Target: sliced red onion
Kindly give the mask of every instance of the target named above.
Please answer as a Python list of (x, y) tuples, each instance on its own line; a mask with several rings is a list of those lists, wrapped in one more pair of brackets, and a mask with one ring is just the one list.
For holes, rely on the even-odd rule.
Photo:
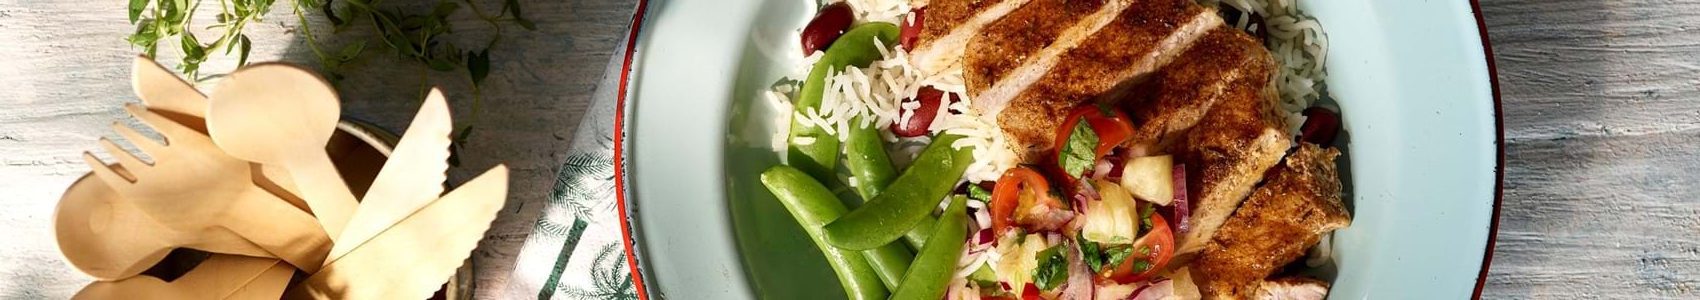
[(1098, 161), (1094, 168), (1092, 173), (1091, 178), (1098, 179), (1102, 179), (1108, 176), (1111, 172), (1114, 166), (1109, 159), (1104, 159)]
[(991, 229), (987, 228), (988, 229), (982, 229), (975, 233), (975, 242), (979, 245), (988, 245), (992, 244), (996, 240), (994, 235)]
[(1080, 193), (1088, 197), (1088, 199), (1095, 200), (1101, 199), (1101, 194), (1096, 189), (1095, 185), (1081, 177), (1080, 183)]
[(1084, 214), (1087, 212), (1086, 205), (1088, 201), (1086, 198), (1088, 196), (1077, 194), (1072, 198), (1072, 204), (1075, 211), (1080, 214)]
[(1173, 177), (1174, 199), (1170, 206), (1173, 207), (1175, 227), (1175, 234), (1178, 235), (1186, 233), (1190, 227), (1190, 209), (1191, 209), (1188, 192), (1186, 168), (1184, 164), (1178, 164), (1173, 167)]
[(1071, 249), (1067, 255), (1069, 266), (1069, 276), (1065, 286), (1063, 299), (1093, 299), (1096, 288), (1093, 278), (1093, 274), (1088, 269), (1078, 251)]
[(1157, 300), (1166, 299), (1174, 295), (1173, 281), (1168, 279), (1160, 279), (1144, 286), (1135, 291), (1131, 300)]

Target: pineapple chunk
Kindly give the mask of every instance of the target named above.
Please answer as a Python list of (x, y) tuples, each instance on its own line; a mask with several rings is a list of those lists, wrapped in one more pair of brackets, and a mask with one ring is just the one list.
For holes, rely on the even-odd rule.
[(1167, 207), (1173, 200), (1174, 193), (1173, 182), (1173, 161), (1171, 155), (1132, 157), (1125, 164), (1121, 179), (1121, 185), (1128, 189), (1134, 197)]
[(1124, 244), (1131, 243), (1136, 236), (1138, 228), (1136, 206), (1130, 194), (1119, 185), (1108, 181), (1094, 180), (1092, 183), (1100, 195), (1100, 200), (1086, 202), (1085, 218), (1082, 227), (1082, 234), (1087, 240), (1104, 244)]
[[(1032, 271), (1037, 265), (1036, 254), (1050, 247), (1042, 234), (1035, 233), (1024, 236), (1017, 236), (1011, 235), (999, 241), (999, 245), (995, 250), (999, 252), (1000, 258), (994, 268), (997, 277), (1004, 282), (1009, 283), (1012, 288), (1012, 293), (1020, 295), (1026, 283), (1032, 282)], [(1016, 243), (1018, 239), (1023, 241)]]

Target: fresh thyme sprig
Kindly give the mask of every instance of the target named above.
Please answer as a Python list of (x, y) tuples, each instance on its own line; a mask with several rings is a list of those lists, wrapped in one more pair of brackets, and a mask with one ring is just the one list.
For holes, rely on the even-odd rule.
[[(481, 85), (490, 72), (490, 51), (503, 37), (504, 24), (510, 23), (528, 30), (535, 30), (535, 24), (524, 18), (518, 0), (504, 0), (500, 8), (490, 14), (482, 10), (471, 0), (439, 0), (427, 13), (414, 13), (379, 6), (383, 0), (292, 0), (291, 8), (300, 24), (297, 29), (332, 81), (342, 80), (341, 67), (353, 61), (369, 48), (365, 40), (351, 42), (330, 53), (308, 21), (308, 14), (317, 13), (332, 23), (331, 33), (340, 33), (362, 24), (368, 24), (376, 39), (397, 56), (419, 63), (434, 71), (449, 72), (461, 70), (473, 88), (472, 119), (455, 134), (456, 149), (460, 148), (471, 135), (481, 109)], [(130, 0), (128, 8), (129, 21), (138, 28), (127, 40), (150, 56), (155, 56), (161, 43), (169, 43), (173, 37), (183, 56), (178, 68), (186, 77), (198, 80), (199, 67), (212, 51), (222, 51), (224, 55), (238, 55), (238, 67), (246, 64), (253, 42), (244, 32), (245, 26), (261, 21), (276, 0), (205, 0), (217, 2), (220, 8), (216, 23), (206, 28), (221, 30), (218, 38), (211, 43), (203, 43), (191, 32), (193, 16), (204, 0)], [(454, 30), (448, 17), (461, 10), (463, 4), (470, 12), (496, 31), (483, 47), (475, 49), (462, 49), (442, 39)], [(428, 80), (429, 73), (421, 73), (422, 80)]]

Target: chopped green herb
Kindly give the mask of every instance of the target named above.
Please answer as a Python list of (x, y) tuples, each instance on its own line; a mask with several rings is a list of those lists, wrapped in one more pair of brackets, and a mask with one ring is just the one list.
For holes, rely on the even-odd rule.
[[(1076, 241), (1080, 248), (1083, 260), (1093, 273), (1103, 272), (1107, 269), (1113, 268), (1119, 265), (1134, 253), (1135, 249), (1130, 245), (1106, 245), (1085, 239), (1083, 235), (1077, 235)], [(1141, 251), (1143, 255), (1149, 251)], [(1146, 249), (1142, 247), (1139, 249)]]
[(1096, 272), (1102, 269), (1103, 263), (1103, 253), (1100, 251), (1098, 243), (1085, 239), (1083, 234), (1076, 234), (1076, 241), (1079, 246), (1083, 260), (1092, 271)]
[(1105, 266), (1112, 268), (1121, 264), (1133, 253), (1133, 247), (1126, 245), (1114, 247), (1105, 250)]
[(1133, 263), (1133, 272), (1138, 273), (1144, 272), (1150, 268), (1150, 263), (1146, 261), (1140, 260)]
[(1068, 276), (1068, 264), (1063, 252), (1063, 245), (1058, 245), (1049, 248), (1038, 253), (1035, 257), (1037, 261), (1037, 265), (1032, 274), (1035, 286), (1043, 290), (1048, 291), (1056, 288), (1066, 281)]
[(968, 189), (969, 198), (983, 202), (989, 202), (991, 197), (991, 193), (985, 189), (976, 184), (969, 184)]
[(1152, 216), (1155, 212), (1155, 205), (1141, 205), (1142, 209), (1139, 211), (1140, 227), (1137, 234), (1143, 235), (1153, 229)]
[(1085, 119), (1077, 121), (1063, 149), (1059, 150), (1059, 164), (1070, 178), (1082, 175), (1095, 164), (1096, 148), (1099, 138)]

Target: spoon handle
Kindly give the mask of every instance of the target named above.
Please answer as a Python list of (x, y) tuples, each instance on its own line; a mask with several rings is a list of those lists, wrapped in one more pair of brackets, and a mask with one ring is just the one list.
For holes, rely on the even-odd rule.
[(256, 187), (250, 187), (233, 200), (231, 209), (220, 219), (220, 225), (227, 228), (264, 249), (277, 257), (310, 273), (315, 272), (321, 266), (332, 245), (329, 238), (310, 215), (298, 209), (272, 194)]
[(293, 162), (288, 166), (292, 178), (301, 195), (311, 209), (313, 215), (323, 227), (323, 231), (330, 236), (340, 236), (356, 208), (358, 203), (339, 172), (335, 169), (328, 156), (322, 151), (315, 151), (315, 154), (307, 155), (306, 159)]

